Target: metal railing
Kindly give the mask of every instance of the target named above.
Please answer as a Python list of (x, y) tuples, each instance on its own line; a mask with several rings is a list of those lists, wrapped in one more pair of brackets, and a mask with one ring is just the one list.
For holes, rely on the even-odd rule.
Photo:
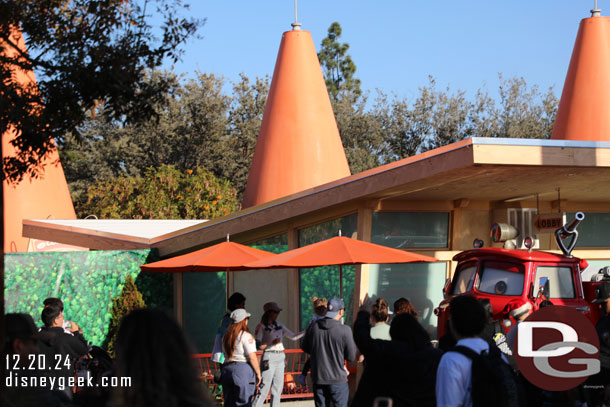
[[(304, 387), (296, 381), (297, 376), (301, 373), (305, 363), (307, 361), (308, 355), (299, 349), (290, 349), (284, 351), (286, 357), (284, 377), (284, 384), (281, 396), (281, 400), (308, 399), (313, 398), (312, 387), (310, 375), (307, 375), (307, 382)], [(205, 354), (195, 354), (191, 356), (196, 360), (199, 367), (201, 380), (207, 385), (213, 398), (218, 401), (222, 401), (222, 393), (218, 385), (214, 380), (215, 375), (220, 378), (220, 365), (211, 360), (211, 353)], [(263, 352), (257, 352), (259, 360)]]

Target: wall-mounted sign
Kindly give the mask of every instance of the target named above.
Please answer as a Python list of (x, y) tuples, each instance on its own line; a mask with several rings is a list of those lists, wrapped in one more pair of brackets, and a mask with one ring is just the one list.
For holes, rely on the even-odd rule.
[(539, 233), (552, 233), (557, 229), (562, 227), (565, 223), (565, 213), (554, 213), (552, 214), (542, 214), (538, 215), (535, 221), (535, 227)]

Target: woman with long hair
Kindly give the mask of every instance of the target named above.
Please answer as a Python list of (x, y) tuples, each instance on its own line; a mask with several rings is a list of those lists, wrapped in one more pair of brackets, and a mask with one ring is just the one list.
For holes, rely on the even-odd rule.
[(264, 313), (261, 319), (255, 330), (255, 336), (260, 345), (260, 349), (264, 351), (261, 361), (262, 367), (262, 385), (259, 393), (256, 397), (254, 403), (254, 407), (262, 407), (268, 393), (271, 389), (270, 407), (279, 407), (284, 380), (285, 356), (282, 341), (283, 335), (292, 340), (298, 340), (304, 335), (304, 331), (296, 334), (281, 323), (277, 321), (278, 316), (282, 309), (274, 302), (268, 302), (263, 307)]
[(230, 314), (232, 323), (228, 327), (222, 342), (225, 361), (222, 367), (221, 383), (223, 387), (224, 407), (250, 407), (257, 387), (261, 381), (261, 374), (256, 353), (256, 343), (247, 326), (251, 314), (241, 307)]
[(193, 352), (182, 330), (175, 320), (162, 310), (156, 309), (140, 309), (132, 312), (123, 318), (115, 341), (117, 377), (131, 377), (130, 387), (121, 387), (113, 389), (110, 406), (115, 407), (210, 407), (214, 404), (199, 378), (194, 361), (191, 356)]
[(413, 305), (407, 298), (402, 297), (394, 302), (394, 314), (397, 315), (404, 313), (407, 313), (413, 316), (417, 321), (418, 317), (418, 313), (416, 309)]
[(242, 294), (238, 292), (234, 292), (227, 300), (227, 312), (222, 318), (216, 333), (215, 339), (212, 352), (212, 361), (222, 364), (225, 360), (225, 356), (222, 351), (222, 340), (226, 332), (228, 327), (232, 323), (230, 316), (231, 312), (240, 308), (245, 309), (246, 297)]
[(376, 303), (372, 306), (371, 319), (371, 327), (370, 334), (373, 339), (391, 340), (390, 333), (390, 325), (388, 324), (389, 316), (389, 307), (387, 301), (382, 298), (377, 298)]
[(436, 371), (442, 352), (432, 346), (429, 335), (413, 316), (407, 312), (395, 316), (392, 321), (390, 329), (391, 341), (376, 339), (371, 338), (371, 314), (377, 302), (367, 298), (362, 305), (354, 323), (354, 339), (358, 348), (366, 358), (366, 364), (352, 403), (352, 407), (370, 407), (376, 397), (388, 397), (392, 399), (394, 407), (421, 406), (436, 406), (435, 393)]

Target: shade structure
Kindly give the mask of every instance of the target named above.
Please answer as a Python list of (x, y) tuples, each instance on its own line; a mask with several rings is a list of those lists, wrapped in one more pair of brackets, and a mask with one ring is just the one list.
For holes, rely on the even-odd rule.
[(253, 269), (294, 268), (305, 268), (332, 265), (339, 265), (340, 293), (342, 293), (342, 265), (399, 263), (422, 262), (434, 262), (438, 260), (430, 257), (345, 237), (340, 236), (282, 253), (272, 257), (248, 263), (247, 266)]
[(186, 254), (152, 263), (146, 264), (141, 266), (141, 271), (152, 272), (168, 272), (172, 273), (187, 272), (206, 272), (247, 270), (253, 268), (245, 266), (248, 263), (258, 260), (263, 260), (275, 256), (275, 254), (236, 243), (232, 242), (223, 242), (218, 244)]

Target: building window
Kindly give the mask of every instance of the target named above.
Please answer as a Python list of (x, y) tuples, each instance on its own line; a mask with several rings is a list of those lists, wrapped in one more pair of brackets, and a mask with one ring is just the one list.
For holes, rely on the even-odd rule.
[(274, 236), (273, 237), (257, 241), (248, 245), (254, 248), (278, 254), (278, 253), (282, 253), (288, 250), (288, 241), (287, 234), (280, 235)]
[(226, 312), (225, 306), (226, 302), (226, 272), (202, 272), (200, 273), (183, 273), (182, 295), (183, 311), (183, 327), (195, 346), (197, 353), (211, 353), (217, 329), (221, 319)]
[[(610, 230), (610, 213), (585, 213), (585, 218), (578, 227), (579, 236), (576, 247), (610, 247), (610, 233), (607, 232)], [(566, 222), (568, 222), (574, 218), (575, 213), (566, 213)]]
[(437, 333), (437, 318), (434, 314), (434, 309), (443, 299), (443, 288), (446, 278), (447, 262), (436, 262), (432, 263), (414, 263), (370, 265), (369, 274), (369, 294), (385, 298), (393, 311), (393, 302), (402, 297), (407, 298), (415, 307), (418, 312), (418, 320), (428, 333), (432, 339), (436, 339)]
[(372, 214), (372, 242), (378, 244), (395, 248), (448, 248), (449, 224), (449, 212), (376, 212)]
[[(355, 275), (355, 266), (341, 266), (343, 285), (343, 292), (339, 294), (339, 266), (324, 266), (313, 268), (304, 268), (299, 270), (300, 292), (300, 323), (301, 329), (306, 329), (313, 315), (313, 309), (311, 301), (313, 296), (327, 298), (342, 297), (346, 305), (345, 323), (351, 325), (353, 312), (353, 302)], [(342, 236), (356, 238), (357, 226), (357, 213), (298, 230), (299, 248), (338, 236), (340, 230)]]

